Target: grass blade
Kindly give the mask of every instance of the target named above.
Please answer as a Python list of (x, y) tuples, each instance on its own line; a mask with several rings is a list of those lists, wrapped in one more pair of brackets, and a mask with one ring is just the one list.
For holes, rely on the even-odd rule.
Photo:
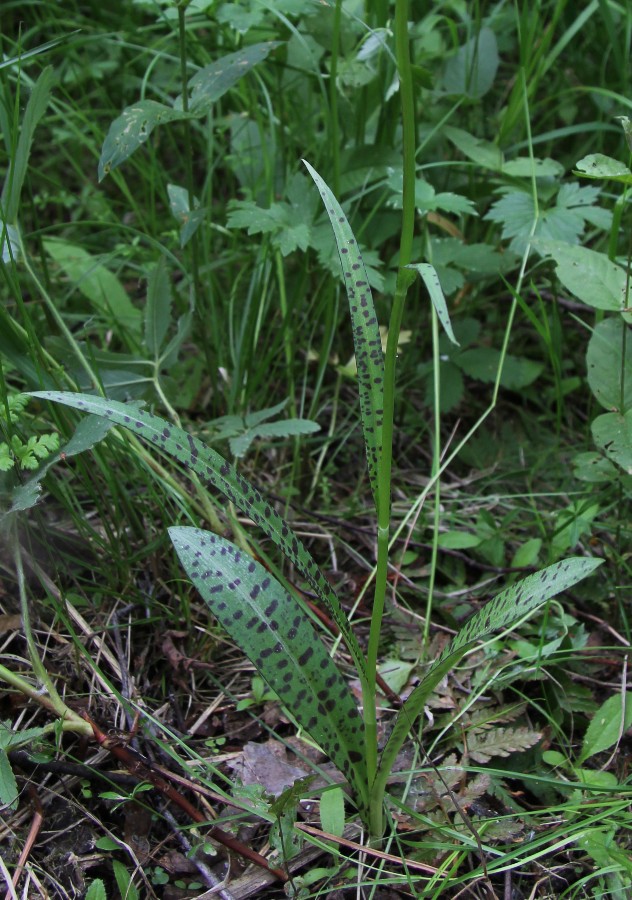
[(367, 275), (357, 243), (343, 210), (322, 178), (308, 162), (303, 160), (320, 193), (331, 222), (341, 262), (351, 315), (358, 377), (361, 417), (366, 448), (368, 471), (374, 498), (377, 506), (377, 495), (379, 462), (382, 450), (382, 433), (384, 402), (384, 361), (379, 328)]
[(300, 571), (322, 601), (326, 604), (348, 647), (359, 673), (366, 673), (366, 662), (337, 597), (308, 551), (285, 521), (259, 491), (219, 454), (188, 433), (158, 417), (123, 403), (85, 394), (51, 391), (47, 392), (33, 392), (32, 396), (73, 407), (83, 412), (101, 416), (127, 429), (156, 448), (162, 453), (173, 457), (185, 467), (196, 473), (202, 481), (210, 483), (232, 502), (270, 537), (288, 560)]
[(319, 745), (345, 775), (365, 806), (367, 783), (364, 755), (364, 725), (349, 689), (299, 604), (266, 569), (231, 543), (209, 532), (189, 527), (171, 527), (169, 534), (185, 570), (215, 616), (303, 728)]
[(53, 67), (48, 65), (41, 73), (33, 88), (27, 103), (17, 145), (2, 191), (1, 204), (4, 221), (9, 224), (17, 223), (20, 197), (26, 174), (34, 133), (38, 123), (44, 114), (48, 105), (50, 94), (55, 77)]

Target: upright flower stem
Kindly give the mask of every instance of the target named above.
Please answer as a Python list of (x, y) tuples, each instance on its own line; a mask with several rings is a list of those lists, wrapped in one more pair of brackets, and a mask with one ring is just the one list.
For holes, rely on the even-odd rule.
[(396, 0), (395, 25), (396, 57), (402, 108), (403, 148), (403, 205), (398, 276), (389, 326), (385, 360), (383, 429), (383, 443), (380, 456), (377, 498), (377, 516), (378, 522), (376, 579), (367, 660), (368, 681), (364, 699), (364, 713), (367, 732), (367, 766), (371, 790), (370, 803), (370, 832), (375, 839), (381, 837), (383, 830), (383, 786), (373, 790), (377, 766), (377, 734), (375, 712), (376, 680), (378, 652), (387, 585), (391, 494), (391, 481), (395, 380), (395, 373), (398, 342), (407, 290), (415, 278), (415, 273), (406, 267), (411, 261), (415, 214), (415, 198), (414, 194), (416, 133), (413, 89), (408, 34), (408, 0)]

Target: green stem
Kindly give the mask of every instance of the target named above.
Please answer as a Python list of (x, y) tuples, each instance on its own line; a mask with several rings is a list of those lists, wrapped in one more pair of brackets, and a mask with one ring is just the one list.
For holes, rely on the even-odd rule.
[(433, 534), (432, 542), (431, 561), (425, 615), (425, 619), (422, 645), (424, 649), (428, 646), (435, 579), (438, 554), (438, 544), (440, 516), (441, 481), (438, 475), (441, 462), (441, 451), (440, 428), (441, 417), (440, 402), (440, 364), (438, 318), (434, 306), (431, 306), (432, 339), (433, 349), (434, 399), (434, 425), (433, 448), (432, 478), (436, 480), (436, 486), (434, 495)]
[(377, 507), (378, 528), (377, 533), (377, 560), (375, 589), (367, 657), (368, 680), (363, 695), (365, 725), (367, 733), (367, 766), (371, 795), (370, 800), (369, 823), (371, 835), (376, 838), (381, 837), (383, 830), (383, 787), (373, 790), (374, 781), (377, 770), (377, 731), (375, 717), (376, 675), (381, 626), (385, 604), (388, 568), (391, 490), (392, 450), (394, 423), (395, 374), (398, 341), (407, 291), (416, 274), (405, 267), (411, 262), (415, 216), (415, 154), (416, 138), (415, 113), (408, 34), (408, 0), (396, 0), (395, 31), (396, 53), (402, 108), (403, 148), (403, 206), (400, 245), (399, 268), (386, 348), (384, 390), (383, 441), (379, 464)]
[(337, 73), (340, 43), (340, 34), (342, 7), (342, 0), (336, 0), (332, 33), (332, 37), (329, 92), (330, 112), (330, 149), (332, 157), (332, 188), (334, 195), (338, 198), (340, 191), (340, 149), (337, 86)]
[(62, 719), (64, 729), (92, 736), (92, 729), (88, 723), (67, 707), (57, 690), (39, 655), (33, 636), (30, 618), (30, 613), (23, 568), (21, 550), (15, 529), (13, 527), (10, 539), (13, 545), (13, 553), (16, 570), (22, 625), (25, 637), (30, 661), (37, 681), (41, 687), (34, 686), (30, 682), (0, 664), (0, 678), (50, 712)]
[[(89, 379), (91, 387), (103, 395), (100, 379), (87, 360), (54, 303), (32, 267), (23, 245), (21, 249), (23, 264), (33, 281), (45, 304), (46, 308), (77, 359), (81, 367), (85, 372)], [(68, 382), (68, 377), (64, 375), (64, 380)]]
[[(199, 267), (199, 231), (195, 231), (190, 240), (190, 254), (192, 273), (192, 283), (195, 314), (198, 318), (207, 364), (207, 370), (215, 388), (216, 370), (216, 364), (213, 360), (205, 323), (205, 311), (202, 307), (202, 293)], [(182, 96), (182, 110), (186, 115), (189, 111), (186, 40), (186, 4), (178, 4), (178, 26), (180, 69), (180, 73)], [(184, 140), (184, 153), (186, 186), (188, 195), (189, 210), (193, 211), (194, 203), (193, 149), (191, 121), (187, 118), (183, 119)]]

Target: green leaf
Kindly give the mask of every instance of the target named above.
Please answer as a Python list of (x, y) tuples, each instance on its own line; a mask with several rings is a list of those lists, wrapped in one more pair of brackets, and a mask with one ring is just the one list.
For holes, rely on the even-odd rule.
[(169, 534), (185, 570), (214, 615), (303, 728), (322, 748), (348, 779), (361, 803), (366, 803), (366, 772), (364, 750), (364, 726), (349, 689), (299, 604), (261, 565), (229, 542), (211, 533), (188, 527), (171, 527)]
[(362, 652), (336, 595), (309, 553), (286, 522), (256, 488), (219, 454), (188, 433), (160, 418), (126, 404), (84, 394), (50, 391), (30, 394), (45, 400), (61, 403), (87, 413), (101, 416), (129, 430), (138, 437), (146, 441), (159, 452), (174, 457), (184, 468), (194, 471), (204, 483), (210, 483), (247, 515), (267, 534), (288, 560), (301, 572), (322, 601), (327, 605), (352, 655), (358, 672), (366, 672), (366, 664)]
[(181, 249), (185, 246), (201, 225), (208, 213), (207, 208), (200, 208), (198, 199), (193, 197), (194, 209), (190, 210), (189, 199), (189, 194), (186, 188), (168, 184), (167, 189), (172, 213), (180, 225), (180, 243)]
[(469, 549), (478, 546), (481, 542), (480, 536), (468, 532), (456, 531), (450, 531), (439, 534), (438, 538), (438, 546), (444, 549)]
[(42, 727), (28, 728), (14, 731), (9, 721), (0, 722), (0, 749), (7, 751), (20, 747), (33, 741), (39, 739), (46, 733), (46, 729)]
[[(189, 80), (187, 88), (189, 96), (189, 112), (195, 116), (207, 115), (215, 101), (220, 98), (239, 80), (247, 74), (281, 44), (278, 40), (250, 45), (241, 50), (225, 56), (201, 69)], [(174, 101), (175, 110), (182, 110), (182, 95)]]
[(344, 791), (339, 787), (332, 787), (322, 792), (319, 807), (319, 811), (322, 830), (327, 833), (338, 837), (342, 837), (344, 832), (345, 820)]
[(540, 551), (542, 546), (542, 538), (531, 538), (521, 545), (515, 553), (511, 562), (511, 568), (519, 568), (535, 566)]
[(133, 306), (124, 288), (116, 275), (106, 268), (98, 258), (91, 255), (81, 247), (60, 239), (49, 238), (42, 241), (44, 248), (75, 286), (93, 305), (109, 324), (119, 330), (121, 325), (135, 332), (139, 331), (141, 312)]
[(171, 310), (172, 304), (171, 287), (165, 258), (163, 254), (149, 274), (144, 327), (145, 344), (150, 354), (157, 360), (171, 321)]
[(7, 807), (14, 811), (17, 807), (19, 793), (16, 780), (9, 760), (6, 751), (0, 748), (0, 807)]
[(341, 207), (324, 181), (311, 165), (303, 160), (321, 195), (333, 229), (344, 275), (351, 316), (358, 377), (361, 417), (366, 449), (368, 471), (374, 498), (377, 504), (378, 473), (382, 444), (384, 361), (379, 328), (367, 275), (353, 232)]
[(534, 244), (537, 250), (545, 255), (553, 257), (556, 263), (556, 274), (563, 285), (581, 301), (594, 308), (608, 310), (622, 311), (628, 306), (627, 287), (627, 278), (625, 270), (609, 259), (607, 255), (587, 248), (539, 238)]
[[(451, 192), (443, 192), (437, 193), (434, 187), (422, 177), (415, 181), (415, 205), (420, 213), (439, 210), (451, 213), (460, 214), (479, 215), (473, 202), (462, 195)], [(391, 170), (386, 182), (393, 195), (389, 199), (389, 206), (398, 209), (402, 209), (403, 185), (403, 171), (401, 166)]]
[(632, 408), (623, 415), (616, 413), (609, 413), (598, 416), (592, 423), (591, 428), (593, 438), (597, 447), (603, 451), (608, 459), (620, 466), (628, 475), (632, 474)]
[(584, 452), (576, 455), (573, 460), (573, 474), (576, 479), (589, 483), (598, 484), (611, 483), (616, 480), (618, 473), (615, 467), (601, 453), (593, 452)]
[[(501, 353), (493, 348), (472, 348), (464, 351), (453, 357), (453, 361), (470, 377), (488, 383), (494, 383), (496, 379), (498, 370), (501, 360)], [(531, 384), (539, 375), (543, 369), (543, 365), (534, 361), (506, 354), (504, 358), (500, 385), (511, 390), (519, 390)]]
[[(632, 342), (629, 329), (620, 318), (612, 317), (599, 322), (594, 329), (588, 345), (586, 357), (589, 386), (598, 402), (607, 410), (624, 413), (632, 409)], [(622, 356), (625, 347), (625, 357)]]
[(113, 858), (112, 865), (118, 889), (120, 893), (121, 900), (138, 900), (139, 896), (138, 891), (132, 882), (132, 878), (129, 873), (124, 864)]
[(466, 42), (446, 63), (443, 75), (443, 88), (450, 94), (464, 95), (472, 99), (481, 99), (492, 87), (495, 79), (499, 63), (498, 47), (494, 32), (490, 28), (483, 26), (478, 34)]
[(493, 203), (484, 219), (503, 223), (502, 234), (505, 239), (510, 238), (510, 249), (521, 255), (530, 241), (539, 252), (549, 252), (542, 247), (556, 244), (560, 247), (577, 243), (583, 232), (587, 221), (601, 228), (609, 228), (612, 214), (595, 205), (599, 190), (592, 188), (582, 188), (574, 184), (560, 186), (555, 205), (546, 207), (541, 201), (537, 210), (531, 193), (520, 188), (500, 188), (501, 198)]
[(625, 184), (632, 184), (632, 171), (620, 161), (599, 153), (587, 155), (577, 162), (577, 170), (574, 174), (597, 179), (607, 179), (616, 181)]
[(102, 879), (96, 879), (91, 882), (89, 887), (85, 894), (85, 900), (107, 900), (105, 885)]
[(452, 343), (458, 346), (458, 342), (453, 332), (448, 309), (438, 276), (434, 266), (425, 263), (409, 265), (407, 268), (411, 268), (416, 270), (424, 282), (429, 294), (436, 313), (443, 327), (446, 334)]
[(516, 178), (521, 178), (530, 179), (534, 177), (549, 178), (558, 178), (562, 176), (564, 172), (564, 167), (558, 162), (550, 158), (543, 159), (529, 156), (530, 157), (518, 157), (503, 163), (502, 170), (503, 174)]
[(297, 249), (306, 250), (310, 244), (311, 230), (308, 224), (304, 221), (305, 215), (303, 210), (284, 202), (278, 202), (266, 209), (259, 206), (252, 201), (244, 201), (234, 200), (229, 203), (227, 227), (247, 229), (247, 234), (268, 233), (273, 234), (273, 244), (281, 250), (282, 255), (286, 256)]
[(621, 123), (629, 150), (632, 152), (632, 121), (629, 117), (621, 115), (617, 117)]
[(595, 713), (586, 731), (580, 757), (580, 763), (596, 754), (609, 749), (614, 746), (632, 725), (632, 692), (627, 692), (623, 695), (616, 694), (608, 698)]
[(391, 734), (383, 751), (378, 770), (376, 781), (384, 787), (396, 756), (408, 733), (422, 711), (427, 699), (444, 676), (455, 667), (464, 654), (478, 642), (493, 632), (506, 629), (553, 597), (571, 587), (594, 571), (604, 561), (599, 559), (575, 557), (559, 562), (516, 583), (503, 591), (470, 618), (452, 641), (430, 667), (420, 683), (405, 702), (398, 714)]
[(482, 139), (478, 138), (463, 130), (452, 126), (447, 126), (442, 130), (445, 135), (463, 154), (482, 167), (496, 171), (500, 170), (504, 161), (502, 152), (497, 145)]
[(180, 109), (175, 109), (153, 100), (141, 100), (125, 109), (122, 114), (113, 121), (104, 142), (98, 166), (98, 178), (99, 182), (115, 168), (125, 161), (140, 145), (146, 141), (155, 127), (160, 124), (196, 117), (192, 113), (186, 114)]
[(95, 848), (104, 851), (115, 851), (121, 849), (121, 842), (113, 839), (107, 836), (104, 836), (95, 841)]

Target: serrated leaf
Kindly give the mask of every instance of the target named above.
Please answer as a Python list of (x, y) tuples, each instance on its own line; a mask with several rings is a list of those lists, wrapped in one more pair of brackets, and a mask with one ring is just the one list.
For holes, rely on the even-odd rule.
[(141, 100), (125, 109), (122, 114), (112, 122), (104, 142), (98, 166), (98, 178), (99, 182), (115, 168), (128, 159), (137, 148), (147, 140), (154, 128), (167, 122), (178, 121), (188, 118), (194, 118), (193, 114), (188, 114), (153, 100)]
[(162, 254), (157, 264), (152, 268), (148, 280), (144, 327), (145, 344), (150, 354), (157, 360), (171, 321), (171, 311), (172, 301), (171, 290), (165, 256)]
[(13, 749), (22, 746), (40, 738), (46, 733), (46, 729), (42, 727), (28, 728), (16, 731), (11, 727), (10, 722), (0, 722), (0, 749), (8, 752)]
[(592, 188), (581, 188), (577, 185), (561, 185), (554, 206), (544, 207), (540, 204), (537, 211), (532, 194), (525, 190), (512, 188), (500, 188), (501, 198), (493, 203), (484, 219), (501, 222), (503, 239), (511, 238), (509, 248), (520, 255), (524, 252), (529, 242), (540, 252), (547, 252), (541, 249), (545, 242), (556, 242), (561, 246), (576, 244), (584, 230), (586, 221), (605, 228), (611, 220), (609, 213), (594, 204), (597, 195)]
[(246, 229), (249, 235), (273, 232), (285, 226), (287, 222), (287, 204), (279, 202), (273, 204), (268, 208), (262, 208), (253, 201), (231, 200), (228, 206), (227, 226), (231, 228), (239, 228)]
[(394, 726), (382, 754), (376, 779), (377, 786), (385, 786), (387, 778), (398, 751), (423, 709), (425, 702), (441, 679), (452, 669), (469, 649), (492, 632), (508, 628), (518, 620), (536, 609), (548, 600), (590, 575), (604, 560), (599, 559), (575, 557), (559, 562), (516, 583), (499, 594), (466, 622), (457, 635), (430, 667), (421, 682), (404, 703), (396, 718)]
[(451, 323), (448, 309), (438, 276), (434, 266), (424, 263), (419, 264), (412, 264), (407, 267), (416, 270), (424, 282), (427, 289), (436, 313), (446, 334), (451, 342), (458, 346), (459, 344), (454, 334)]
[(50, 391), (30, 394), (45, 400), (61, 403), (84, 412), (104, 417), (111, 422), (122, 426), (154, 447), (158, 452), (175, 458), (183, 467), (196, 473), (203, 483), (210, 483), (247, 515), (268, 535), (288, 560), (302, 573), (319, 597), (328, 607), (352, 655), (358, 672), (366, 672), (364, 657), (337, 597), (310, 554), (283, 518), (252, 484), (218, 453), (193, 436), (160, 418), (126, 404), (84, 394)]
[(258, 563), (229, 542), (211, 533), (188, 527), (171, 527), (169, 534), (185, 570), (215, 616), (300, 724), (321, 747), (346, 776), (358, 796), (366, 802), (366, 772), (364, 752), (364, 725), (348, 687), (297, 601)]
[(587, 729), (584, 739), (580, 760), (581, 762), (598, 753), (609, 749), (615, 745), (620, 738), (632, 725), (632, 692), (626, 692), (623, 696), (619, 693), (608, 698), (595, 713)]
[(610, 411), (625, 413), (632, 409), (632, 336), (629, 329), (620, 318), (612, 317), (603, 320), (595, 326), (588, 345), (586, 357), (588, 382), (593, 393), (600, 405)]
[(467, 748), (469, 756), (476, 762), (483, 764), (498, 756), (506, 757), (512, 753), (528, 749), (540, 741), (542, 734), (525, 728), (510, 728), (496, 727), (489, 731), (476, 733), (468, 735)]
[(382, 445), (384, 361), (379, 328), (367, 275), (353, 232), (341, 207), (324, 181), (312, 166), (303, 160), (320, 193), (333, 229), (342, 267), (351, 316), (358, 378), (361, 417), (366, 449), (368, 472), (374, 498), (377, 504), (378, 486), (378, 474)]

